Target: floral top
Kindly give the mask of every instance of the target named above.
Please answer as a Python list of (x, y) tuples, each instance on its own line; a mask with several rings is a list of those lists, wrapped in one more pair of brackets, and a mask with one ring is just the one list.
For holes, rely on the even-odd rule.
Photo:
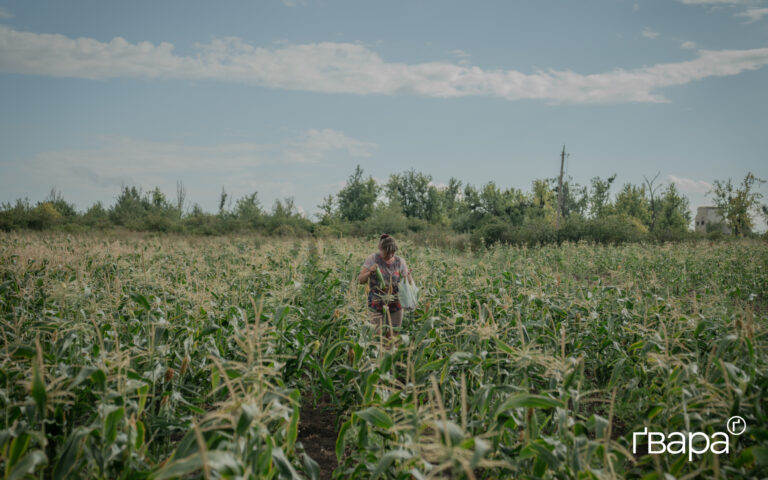
[(399, 311), (402, 307), (397, 296), (399, 280), (407, 275), (408, 269), (407, 265), (404, 259), (395, 254), (393, 262), (388, 264), (384, 261), (379, 252), (377, 252), (368, 256), (363, 264), (363, 268), (370, 268), (374, 263), (378, 264), (385, 285), (381, 285), (375, 272), (369, 276), (368, 285), (369, 289), (368, 298), (368, 305), (371, 310), (382, 313), (387, 294), (395, 296), (387, 302), (387, 306), (390, 312)]

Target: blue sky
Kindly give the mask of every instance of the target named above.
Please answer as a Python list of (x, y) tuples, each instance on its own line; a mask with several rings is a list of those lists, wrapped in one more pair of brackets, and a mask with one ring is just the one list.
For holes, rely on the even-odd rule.
[(768, 180), (768, 0), (564, 1), (465, 2), (439, 1), (378, 2), (315, 0), (112, 2), (93, 1), (49, 2), (0, 0), (0, 202), (25, 197), (39, 201), (53, 186), (82, 209), (97, 200), (111, 204), (122, 184), (160, 188), (173, 197), (177, 180), (186, 184), (189, 200), (215, 211), (222, 186), (235, 198), (256, 191), (265, 207), (288, 195), (310, 216), (325, 195), (337, 192), (357, 164), (379, 180), (411, 168), (432, 174), (435, 184), (445, 184), (451, 176), (478, 186), (489, 181), (528, 190), (533, 179), (556, 176), (562, 144), (570, 153), (566, 172), (580, 183), (617, 173), (616, 186), (659, 173), (664, 182), (673, 182), (690, 197), (692, 207), (708, 203), (704, 194), (714, 179), (741, 179), (749, 171)]

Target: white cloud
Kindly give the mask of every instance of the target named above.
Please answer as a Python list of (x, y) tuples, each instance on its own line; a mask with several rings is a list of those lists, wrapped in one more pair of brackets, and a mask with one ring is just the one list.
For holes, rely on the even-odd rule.
[(738, 5), (748, 3), (749, 0), (679, 0), (681, 3), (691, 5)]
[(243, 143), (231, 143), (206, 146), (152, 141), (121, 136), (96, 136), (91, 143), (91, 148), (41, 152), (24, 167), (29, 171), (33, 171), (53, 178), (72, 175), (87, 179), (93, 184), (104, 187), (135, 183), (136, 179), (156, 178), (180, 172), (187, 174), (201, 174), (212, 173), (224, 175), (235, 175), (265, 164), (305, 163), (317, 163), (338, 152), (344, 152), (353, 157), (369, 157), (376, 144), (350, 138), (341, 132), (329, 129), (316, 130), (311, 128), (298, 139), (275, 144)]
[(470, 61), (471, 54), (468, 53), (463, 50), (459, 49), (455, 49), (450, 52), (451, 55), (455, 57), (460, 65), (469, 65)]
[(712, 188), (712, 184), (702, 180), (695, 180), (687, 178), (674, 176), (670, 174), (667, 178), (668, 181), (676, 185), (679, 190), (686, 193), (704, 193), (709, 192)]
[(761, 20), (763, 16), (768, 16), (768, 8), (750, 8), (742, 12), (737, 13), (736, 16), (746, 17), (749, 19), (747, 23), (750, 23)]
[(681, 42), (681, 48), (686, 49), (692, 49), (696, 48), (696, 43), (692, 41), (685, 41)]
[(372, 50), (358, 44), (326, 42), (311, 44), (277, 46), (273, 48), (256, 47), (234, 37), (215, 38), (208, 44), (195, 44), (196, 53), (188, 56), (176, 55), (172, 44), (165, 42), (155, 45), (149, 42), (130, 43), (119, 36), (106, 43), (88, 37), (74, 39), (61, 35), (24, 32), (0, 25), (0, 72), (95, 79), (126, 77), (153, 79), (183, 79), (237, 82), (266, 87), (329, 93), (368, 94), (410, 94), (431, 97), (457, 97), (475, 95), (495, 96), (509, 100), (538, 99), (554, 103), (594, 103), (667, 102), (658, 90), (665, 87), (680, 85), (713, 76), (734, 75), (768, 65), (768, 48), (742, 50), (698, 51), (698, 57), (692, 60), (626, 69), (618, 68), (602, 73), (582, 74), (567, 70), (548, 69), (527, 73), (515, 70), (484, 70), (478, 67), (439, 62), (414, 64), (388, 63)]
[(0, 19), (10, 19), (15, 18), (15, 15), (6, 9), (2, 7), (0, 7)]
[(682, 3), (692, 5), (705, 5), (713, 7), (713, 9), (723, 6), (728, 7), (743, 7), (747, 8), (734, 14), (735, 16), (748, 18), (747, 23), (752, 23), (761, 20), (764, 16), (768, 16), (768, 8), (762, 7), (760, 5), (760, 0), (677, 0)]
[(641, 34), (642, 36), (646, 38), (653, 39), (657, 38), (660, 34), (648, 28), (645, 28)]
[(314, 163), (319, 161), (332, 151), (344, 151), (353, 157), (368, 157), (372, 155), (372, 151), (376, 148), (375, 144), (354, 139), (348, 137), (342, 132), (329, 129), (316, 130), (312, 128), (306, 132), (302, 138), (289, 144), (283, 154), (285, 160), (295, 163)]
[(470, 54), (460, 49), (455, 49), (450, 52), (450, 53), (458, 58), (467, 58), (471, 56)]

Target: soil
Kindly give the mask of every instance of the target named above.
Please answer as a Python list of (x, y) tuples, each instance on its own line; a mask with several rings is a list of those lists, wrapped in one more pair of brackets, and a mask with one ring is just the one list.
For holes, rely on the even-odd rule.
[(307, 454), (318, 463), (320, 470), (319, 480), (331, 479), (332, 472), (337, 468), (337, 460), (335, 452), (336, 441), (338, 434), (336, 427), (336, 414), (331, 404), (325, 399), (318, 402), (317, 407), (313, 406), (314, 402), (310, 396), (302, 398), (299, 424), (298, 439), (302, 444)]

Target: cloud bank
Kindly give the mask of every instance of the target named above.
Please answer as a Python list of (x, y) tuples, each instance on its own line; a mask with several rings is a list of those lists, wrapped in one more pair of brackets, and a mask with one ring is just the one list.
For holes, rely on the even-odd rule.
[(707, 193), (713, 188), (712, 184), (702, 180), (695, 180), (682, 177), (678, 177), (674, 175), (670, 175), (666, 178), (669, 182), (675, 184), (680, 191), (687, 193)]
[(768, 48), (737, 50), (699, 50), (696, 59), (674, 63), (663, 63), (631, 69), (616, 68), (603, 73), (582, 74), (567, 70), (546, 69), (528, 73), (515, 70), (492, 70), (466, 65), (438, 62), (411, 64), (387, 62), (373, 51), (359, 44), (326, 42), (265, 48), (251, 45), (233, 37), (215, 38), (209, 43), (194, 45), (196, 53), (192, 55), (176, 55), (172, 43), (129, 42), (119, 36), (106, 43), (92, 38), (72, 38), (61, 35), (19, 31), (6, 26), (0, 26), (0, 72), (100, 80), (121, 77), (152, 79), (175, 79), (234, 82), (264, 87), (328, 93), (399, 95), (405, 94), (433, 97), (493, 96), (509, 100), (533, 99), (556, 103), (601, 103), (668, 102), (657, 90), (667, 87), (682, 85), (709, 77), (733, 75), (760, 68), (768, 63)]
[(736, 16), (746, 17), (749, 19), (748, 23), (759, 21), (763, 17), (768, 15), (768, 8), (750, 8), (742, 12), (737, 13)]
[(351, 138), (339, 131), (331, 129), (309, 129), (296, 138), (273, 144), (253, 143), (229, 143), (210, 145), (192, 145), (170, 142), (160, 142), (115, 135), (98, 135), (92, 143), (92, 148), (41, 152), (31, 162), (42, 171), (61, 170), (84, 174), (96, 183), (115, 184), (141, 174), (154, 175), (181, 172), (220, 173), (241, 172), (264, 164), (316, 164), (327, 158), (329, 154), (341, 152), (353, 157), (369, 157), (376, 148), (376, 144)]

